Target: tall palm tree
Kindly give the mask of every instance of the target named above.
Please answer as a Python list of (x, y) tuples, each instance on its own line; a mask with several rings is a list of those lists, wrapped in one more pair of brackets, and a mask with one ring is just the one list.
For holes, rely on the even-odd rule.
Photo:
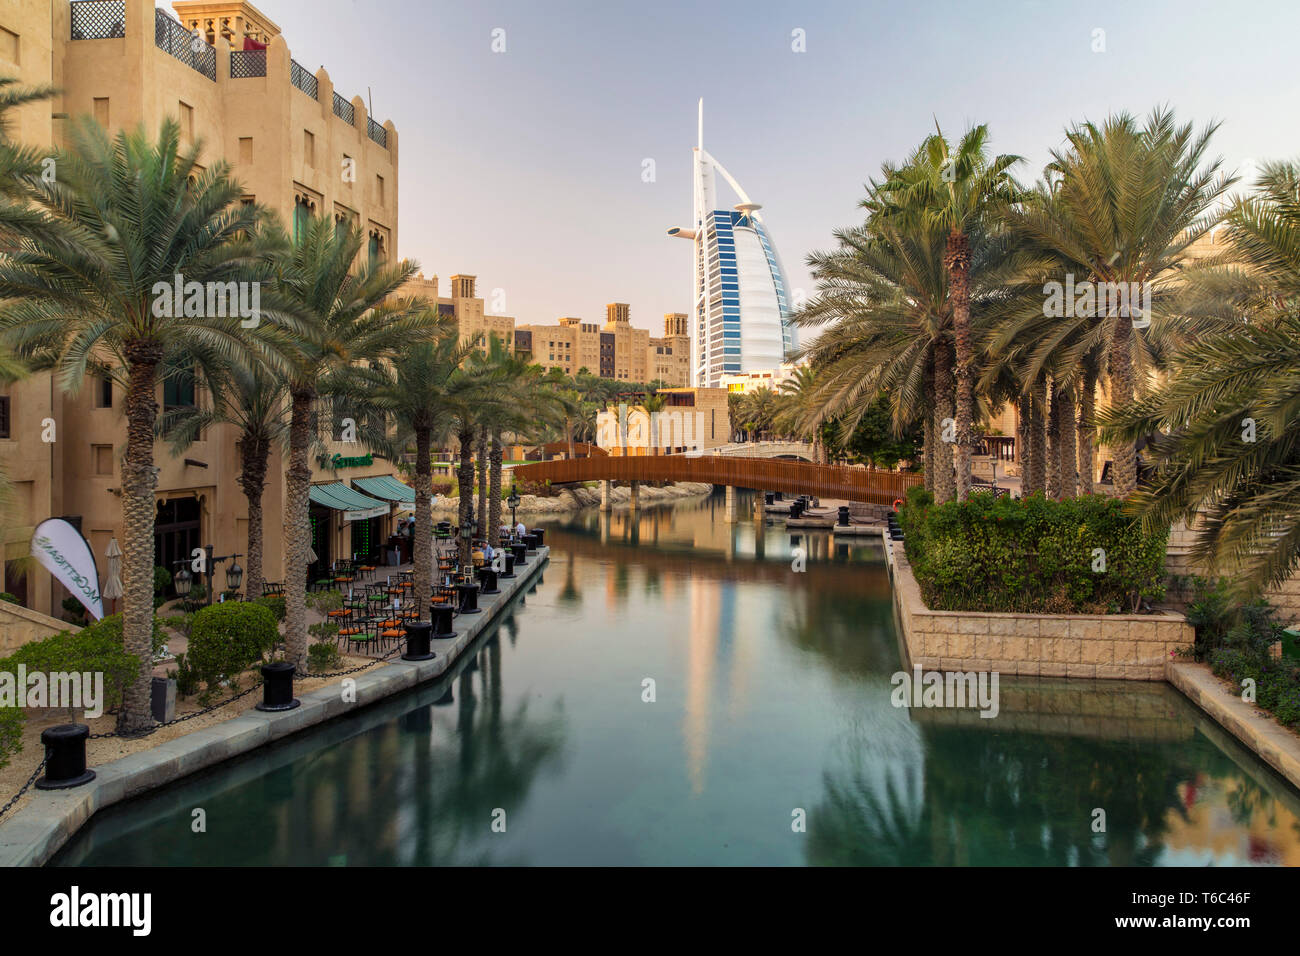
[(987, 154), (988, 126), (979, 124), (966, 132), (953, 150), (936, 123), (936, 134), (929, 136), (902, 168), (886, 168), (887, 178), (879, 187), (877, 208), (888, 215), (915, 216), (946, 231), (943, 259), (951, 299), (952, 329), (956, 367), (955, 435), (956, 497), (964, 502), (969, 491), (975, 408), (976, 354), (971, 324), (972, 232), (993, 232), (999, 213), (1019, 197), (1020, 188), (1009, 171), (1021, 158), (1003, 154), (990, 159)]
[(205, 378), (212, 383), (213, 404), (209, 407), (187, 406), (167, 411), (159, 419), (156, 427), (159, 435), (169, 440), (174, 454), (184, 451), (208, 429), (229, 423), (240, 430), (238, 446), (240, 472), (238, 482), (248, 502), (248, 517), (245, 592), (252, 599), (261, 596), (264, 580), (264, 524), (263, 499), (268, 473), (270, 452), (274, 444), (285, 442), (289, 433), (286, 412), (287, 391), (284, 377), (269, 373), (260, 365), (226, 364), (207, 370)]
[[(352, 384), (364, 372), (361, 362), (380, 362), (390, 359), (415, 338), (428, 335), (433, 319), (419, 300), (395, 299), (385, 303), (417, 268), (411, 261), (369, 263), (360, 253), (364, 238), (357, 228), (342, 230), (325, 217), (310, 217), (280, 263), (278, 285), (299, 320), (283, 330), (289, 365), (286, 383), (290, 400), (289, 453), (287, 465), (284, 534), (286, 545), (285, 591), (286, 603), (285, 634), (286, 659), (304, 673), (307, 649), (306, 594), (308, 504), (311, 475), (309, 460), (318, 397), (334, 394), (355, 395)], [(364, 406), (354, 408), (364, 421)]]
[(472, 345), (461, 343), (454, 323), (430, 313), (430, 332), (401, 350), (388, 362), (375, 363), (341, 391), (347, 407), (354, 407), (362, 397), (370, 406), (383, 414), (369, 416), (357, 435), (365, 445), (392, 461), (399, 460), (408, 447), (414, 446), (415, 525), (413, 551), (415, 587), (413, 597), (421, 619), (428, 616), (433, 568), (432, 468), (431, 457), (433, 443), (445, 441), (455, 424), (456, 403), (455, 380), (459, 370), (473, 351)]
[[(1207, 160), (1209, 142), (1217, 124), (1195, 134), (1191, 124), (1177, 125), (1171, 111), (1158, 109), (1141, 125), (1128, 113), (1111, 116), (1101, 124), (1083, 123), (1066, 130), (1067, 147), (1053, 151), (1046, 183), (1010, 217), (1017, 233), (1057, 259), (1063, 272), (1071, 274), (1076, 282), (1106, 283), (1115, 288), (1151, 291), (1150, 331), (1139, 335), (1133, 324), (1135, 307), (1114, 302), (1089, 313), (1105, 346), (1110, 406), (1123, 410), (1146, 383), (1155, 362), (1152, 350), (1162, 337), (1185, 334), (1170, 309), (1193, 243), (1216, 223), (1215, 207), (1234, 180), (1220, 175), (1220, 160)], [(1136, 488), (1136, 444), (1127, 440), (1114, 450), (1114, 492), (1125, 496)]]
[(644, 398), (640, 403), (648, 418), (649, 432), (648, 439), (652, 454), (658, 454), (660, 438), (659, 431), (659, 416), (667, 405), (668, 397), (660, 393), (652, 393)]
[(154, 436), (158, 408), (155, 395), (161, 372), (176, 358), (198, 349), (239, 362), (256, 362), (258, 347), (238, 317), (184, 315), (185, 308), (168, 308), (176, 274), (187, 282), (239, 282), (261, 274), (260, 249), (254, 242), (260, 210), (240, 202), (243, 191), (222, 162), (202, 172), (195, 168), (201, 146), (197, 143), (181, 153), (179, 125), (168, 119), (152, 142), (142, 130), (110, 136), (89, 120), (74, 125), (69, 152), (58, 154), (58, 177), (53, 181), (31, 178), (32, 202), (42, 221), (16, 227), (26, 241), (0, 263), (0, 331), (23, 351), (42, 356), (55, 369), (58, 383), (69, 391), (78, 390), (94, 357), (108, 354), (126, 371), (127, 447), (121, 464), (125, 541), (123, 569), (125, 649), (141, 661), (138, 676), (125, 692), (119, 725), (126, 732), (151, 727), (150, 694), (153, 620)]
[(1279, 583), (1300, 567), (1300, 309), (1300, 164), (1276, 163), (1265, 166), (1253, 195), (1236, 201), (1224, 219), (1231, 256), (1190, 270), (1173, 308), (1198, 320), (1203, 333), (1173, 357), (1163, 382), (1129, 408), (1108, 408), (1102, 415), (1102, 435), (1109, 440), (1127, 442), (1155, 435), (1148, 447), (1156, 468), (1150, 483), (1131, 498), (1147, 527), (1162, 528), (1180, 517), (1194, 528), (1193, 556), (1218, 573), (1232, 577), (1243, 592)]

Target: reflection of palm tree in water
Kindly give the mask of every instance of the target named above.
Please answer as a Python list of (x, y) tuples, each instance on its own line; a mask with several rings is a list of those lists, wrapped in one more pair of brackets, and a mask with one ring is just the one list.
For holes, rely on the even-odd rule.
[[(457, 680), (458, 716), (453, 738), (443, 744), (434, 739), (426, 746), (417, 741), (416, 751), (424, 751), (434, 769), (414, 796), (416, 813), (422, 818), (417, 828), (419, 843), (410, 862), (415, 865), (465, 865), (497, 862), (487, 840), (500, 836), (490, 830), (495, 808), (504, 809), (508, 828), (511, 817), (521, 813), (536, 775), (560, 757), (563, 733), (562, 713), (536, 720), (528, 712), (529, 700), (520, 700), (511, 714), (504, 713), (499, 639), (494, 635), (479, 652), (480, 667), (464, 669)], [(475, 693), (474, 673), (478, 674), (481, 699)]]
[(582, 598), (581, 593), (577, 586), (575, 571), (576, 563), (576, 556), (571, 550), (566, 556), (566, 570), (562, 589), (557, 599), (561, 604), (576, 605), (581, 604)]
[[(828, 771), (824, 778), (825, 796), (809, 817), (808, 861), (815, 864), (996, 865), (1151, 865), (1160, 857), (1172, 815), (1187, 817), (1177, 790), (1212, 758), (1208, 752), (1179, 753), (1137, 742), (923, 727), (924, 786), (909, 775), (902, 784), (888, 776), (882, 788), (863, 770), (871, 742), (858, 740), (849, 771)], [(1106, 833), (1092, 833), (1093, 808), (1106, 810)]]

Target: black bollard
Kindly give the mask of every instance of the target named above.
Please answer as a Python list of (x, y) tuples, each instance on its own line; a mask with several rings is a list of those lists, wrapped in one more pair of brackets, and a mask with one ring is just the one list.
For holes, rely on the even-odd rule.
[(514, 554), (509, 549), (502, 549), (502, 553), (504, 562), (504, 570), (498, 574), (498, 578), (503, 579), (511, 579), (515, 577), (514, 570), (514, 565), (515, 561)]
[(45, 748), (45, 774), (35, 782), (35, 788), (42, 790), (55, 790), (72, 788), (89, 782), (95, 778), (95, 772), (86, 768), (85, 748), (89, 733), (89, 726), (82, 724), (66, 724), (52, 727), (42, 731), (40, 739)]
[(264, 680), (264, 695), (263, 702), (255, 706), (257, 710), (274, 712), (291, 710), (300, 706), (300, 701), (293, 697), (294, 664), (284, 661), (276, 661), (262, 666), (261, 670)]
[(536, 553), (538, 545), (537, 534), (534, 532), (528, 532), (524, 537), (527, 553)]
[(775, 493), (771, 492), (764, 492), (764, 500), (765, 506), (770, 506), (774, 504), (775, 498)]
[(492, 568), (490, 564), (485, 564), (479, 571), (479, 579), (481, 586), (481, 593), (485, 595), (499, 594), (500, 590), (497, 584), (497, 572)]
[(780, 502), (784, 500), (783, 492), (777, 490), (774, 494), (775, 501)]
[(402, 659), (408, 661), (424, 661), (433, 659), (435, 655), (430, 649), (430, 635), (433, 626), (431, 622), (419, 621), (405, 623), (407, 651), (401, 655)]
[(477, 598), (479, 587), (475, 582), (465, 582), (455, 585), (460, 598), (460, 602), (458, 610), (461, 615), (481, 613), (481, 609), (477, 606)]
[(454, 608), (448, 603), (433, 606), (433, 632), (432, 637), (438, 639), (453, 639), (458, 635), (452, 628)]
[(848, 506), (839, 506), (838, 511), (838, 524), (843, 527), (849, 526), (850, 510)]
[(527, 545), (523, 543), (519, 543), (512, 546), (515, 567), (522, 567), (527, 565)]
[(535, 530), (536, 541), (538, 547), (544, 546), (544, 540), (545, 530), (540, 528)]

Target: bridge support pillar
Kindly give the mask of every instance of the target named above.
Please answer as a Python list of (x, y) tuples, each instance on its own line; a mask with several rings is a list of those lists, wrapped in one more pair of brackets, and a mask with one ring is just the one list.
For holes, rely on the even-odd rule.
[(633, 511), (639, 509), (639, 481), (634, 480), (630, 482), (630, 506)]
[(607, 512), (612, 511), (612, 495), (613, 485), (612, 480), (605, 479), (601, 483), (601, 510)]
[(733, 486), (725, 486), (725, 520), (728, 524), (737, 522), (736, 509), (736, 488)]

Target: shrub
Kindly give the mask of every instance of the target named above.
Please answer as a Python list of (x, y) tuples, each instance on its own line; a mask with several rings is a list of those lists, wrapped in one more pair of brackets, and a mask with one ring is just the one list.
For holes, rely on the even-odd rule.
[(176, 680), (178, 693), (182, 696), (192, 696), (199, 691), (201, 682), (198, 673), (188, 660), (185, 652), (176, 655), (177, 667), (169, 672), (169, 676)]
[(284, 622), (286, 615), (286, 608), (285, 597), (282, 595), (267, 595), (255, 599), (253, 603), (261, 605), (268, 608), (272, 613), (277, 622)]
[(13, 594), (9, 592), (0, 592), (0, 601), (16, 604), (21, 604), (20, 600)]
[(264, 606), (248, 602), (225, 602), (204, 608), (195, 614), (189, 642), (188, 661), (211, 694), (222, 681), (232, 679), (250, 666), (272, 647), (278, 636), (278, 630), (272, 612)]
[(976, 492), (964, 503), (930, 504), (928, 493), (913, 488), (898, 518), (905, 534), (906, 552), (926, 603), (931, 609), (1039, 613), (1132, 613), (1140, 609), (1143, 599), (1158, 599), (1164, 595), (1163, 570), (1167, 533), (1143, 534), (1139, 523), (1123, 513), (1121, 501), (1103, 496), (1088, 496), (1056, 502), (1039, 495), (1017, 500)]
[(333, 643), (321, 642), (310, 645), (308, 649), (309, 670), (316, 673), (327, 672), (340, 666), (342, 659), (337, 646)]
[[(122, 617), (119, 613), (93, 623), (77, 632), (64, 631), (45, 639), (28, 643), (17, 649), (7, 658), (0, 661), (0, 671), (15, 672), (18, 664), (24, 664), (28, 672), (101, 672), (104, 676), (105, 710), (120, 706), (124, 687), (138, 676), (140, 665), (139, 659), (123, 650)], [(162, 632), (160, 623), (154, 619), (154, 643), (159, 644)]]
[(344, 597), (340, 590), (327, 590), (307, 593), (305, 600), (307, 607), (312, 609), (323, 615), (327, 615), (330, 611), (342, 609)]
[(22, 751), (22, 734), (26, 716), (23, 709), (16, 707), (0, 706), (0, 770), (9, 764), (11, 756)]
[(153, 575), (153, 600), (155, 609), (160, 608), (166, 601), (165, 592), (172, 582), (172, 575), (166, 568), (155, 565)]

